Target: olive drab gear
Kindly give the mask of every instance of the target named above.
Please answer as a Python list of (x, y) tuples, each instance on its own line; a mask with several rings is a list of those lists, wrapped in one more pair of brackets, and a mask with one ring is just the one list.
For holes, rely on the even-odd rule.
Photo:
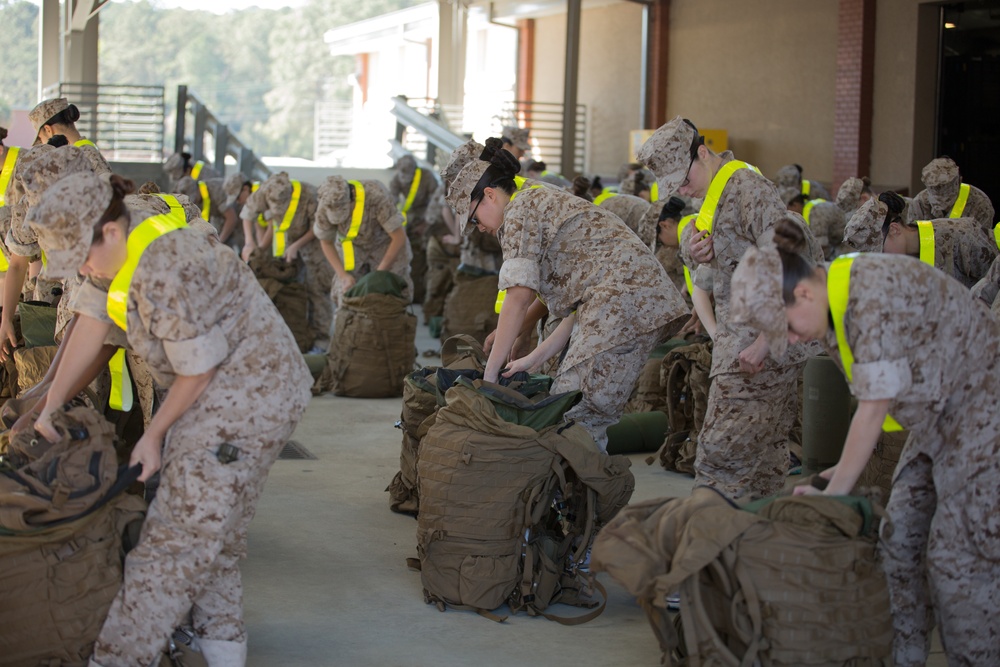
[(461, 265), (456, 273), (454, 287), (445, 300), (443, 315), (441, 338), (445, 340), (455, 335), (462, 334), (470, 335), (481, 342), (497, 327), (498, 317), (495, 306), (498, 293), (498, 275), (489, 273), (478, 274)]
[[(890, 666), (893, 636), (887, 583), (876, 557), (878, 508), (858, 497), (795, 496), (765, 499), (740, 509), (714, 489), (698, 486), (689, 498), (652, 500), (627, 507), (599, 533), (592, 551), (591, 570), (607, 572), (634, 596), (646, 612), (663, 654), (662, 665), (694, 667), (712, 665), (760, 665), (764, 667), (843, 665)], [(679, 629), (667, 613), (667, 596), (678, 591), (680, 598)]]
[(664, 356), (661, 368), (661, 383), (664, 389), (669, 426), (668, 435), (658, 453), (645, 459), (648, 465), (658, 461), (666, 469), (693, 475), (698, 438), (706, 417), (709, 391), (712, 383), (710, 375), (712, 360), (712, 340), (704, 338), (697, 338), (691, 344), (672, 349)]

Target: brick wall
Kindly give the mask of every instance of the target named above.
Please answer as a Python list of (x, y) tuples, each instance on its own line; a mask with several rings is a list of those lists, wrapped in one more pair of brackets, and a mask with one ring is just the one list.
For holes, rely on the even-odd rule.
[(875, 0), (839, 0), (835, 97), (832, 194), (847, 177), (869, 175), (870, 169), (872, 137), (872, 105), (874, 72)]

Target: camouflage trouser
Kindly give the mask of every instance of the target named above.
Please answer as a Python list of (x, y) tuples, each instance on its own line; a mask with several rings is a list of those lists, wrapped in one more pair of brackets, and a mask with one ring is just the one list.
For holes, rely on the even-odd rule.
[(753, 375), (742, 373), (720, 373), (713, 378), (709, 393), (705, 421), (698, 438), (695, 466), (695, 484), (711, 486), (732, 499), (754, 499), (772, 495), (783, 487), (788, 469), (788, 442), (797, 414), (798, 393), (797, 386), (801, 364), (765, 371)]
[(583, 395), (579, 403), (566, 412), (565, 418), (574, 420), (586, 429), (594, 439), (603, 452), (607, 447), (607, 428), (620, 420), (626, 403), (636, 383), (650, 352), (659, 339), (660, 330), (644, 333), (632, 340), (594, 356), (567, 369), (560, 367), (551, 390), (552, 395), (580, 389)]
[(201, 638), (245, 643), (246, 634), (242, 616), (242, 584), (237, 562), (245, 555), (247, 530), (270, 468), (293, 431), (302, 412), (288, 415), (288, 422), (268, 433), (228, 438), (240, 451), (238, 460), (224, 465), (216, 458), (220, 432), (205, 424), (213, 418), (193, 408), (183, 415), (169, 433), (163, 455), (160, 486), (146, 518), (138, 546), (126, 557), (123, 587), (114, 600), (95, 647), (92, 664), (107, 667), (133, 667), (153, 664), (166, 644), (167, 638), (190, 610), (196, 632)]
[(331, 290), (334, 274), (332, 267), (324, 255), (318, 241), (314, 241), (302, 248), (300, 252), (305, 268), (304, 284), (306, 288), (309, 305), (309, 319), (310, 331), (315, 336), (314, 345), (324, 350), (329, 347), (333, 316), (333, 303), (331, 299)]
[(995, 604), (1000, 597), (1000, 544), (987, 515), (996, 514), (996, 473), (983, 479), (984, 485), (969, 480), (967, 489), (950, 489), (947, 500), (935, 489), (932, 461), (921, 453), (897, 468), (887, 511), (892, 523), (883, 523), (880, 543), (883, 566), (888, 580), (895, 633), (894, 660), (895, 667), (914, 667), (926, 664), (935, 616), (949, 665), (1000, 665), (1000, 619)]

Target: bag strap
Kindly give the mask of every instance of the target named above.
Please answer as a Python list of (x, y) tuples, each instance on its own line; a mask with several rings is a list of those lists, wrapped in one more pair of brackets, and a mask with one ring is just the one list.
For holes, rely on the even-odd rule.
[(477, 339), (470, 335), (466, 334), (458, 334), (450, 337), (443, 343), (441, 351), (442, 366), (448, 366), (471, 354), (477, 365), (484, 369), (488, 358), (483, 349), (482, 345)]
[(581, 625), (595, 619), (601, 615), (606, 609), (608, 596), (606, 590), (602, 584), (595, 579), (592, 583), (595, 589), (601, 594), (602, 598), (600, 605), (588, 613), (578, 616), (565, 617), (543, 612), (536, 612), (541, 616), (549, 620), (554, 621), (562, 625), (569, 626)]

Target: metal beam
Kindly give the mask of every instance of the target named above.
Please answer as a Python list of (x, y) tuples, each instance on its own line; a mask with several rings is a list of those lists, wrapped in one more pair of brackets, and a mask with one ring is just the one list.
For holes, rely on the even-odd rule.
[[(436, 120), (426, 116), (409, 106), (405, 98), (396, 96), (393, 100), (393, 106), (391, 113), (396, 117), (398, 125), (411, 127), (427, 137), (428, 141), (449, 154), (468, 140), (456, 134)], [(397, 135), (397, 141), (401, 139)]]
[(561, 152), (561, 173), (568, 178), (575, 176), (575, 156), (577, 123), (576, 112), (578, 93), (578, 83), (580, 32), (582, 11), (582, 0), (567, 0), (566, 51), (564, 89), (564, 111)]

